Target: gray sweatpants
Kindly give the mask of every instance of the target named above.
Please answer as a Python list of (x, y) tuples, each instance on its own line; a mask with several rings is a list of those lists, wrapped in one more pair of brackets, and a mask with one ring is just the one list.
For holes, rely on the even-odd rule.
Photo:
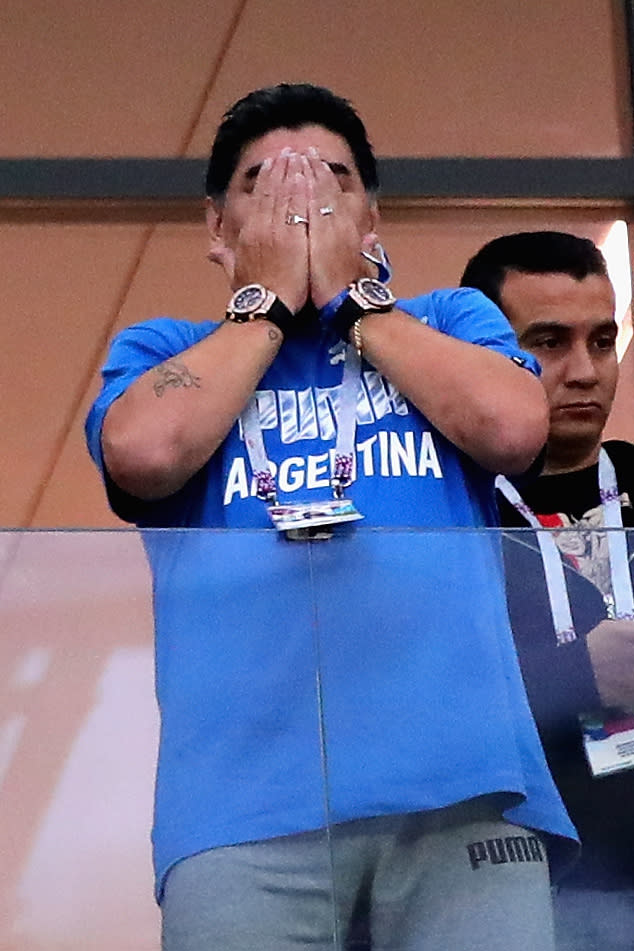
[(336, 949), (390, 951), (554, 951), (548, 864), (543, 843), (534, 832), (501, 820), (486, 799), (435, 811), (354, 821), (331, 828), (330, 833), (316, 832), (209, 850), (178, 863), (168, 875), (162, 905), (164, 951), (332, 951)]

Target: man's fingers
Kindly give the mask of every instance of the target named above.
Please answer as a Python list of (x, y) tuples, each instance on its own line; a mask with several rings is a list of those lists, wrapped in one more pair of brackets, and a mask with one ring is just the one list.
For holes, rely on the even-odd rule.
[[(235, 283), (259, 282), (270, 289), (295, 313), (307, 300), (308, 283), (307, 190), (300, 157), (289, 148), (284, 148), (274, 157), (265, 160), (260, 167), (252, 194), (245, 196), (249, 212), (239, 234), (236, 251)], [(299, 222), (289, 218), (289, 214), (299, 217)]]
[(587, 635), (588, 648), (597, 686), (602, 702), (607, 706), (618, 706), (634, 711), (634, 623), (628, 620), (604, 620)]
[(272, 210), (274, 199), (273, 188), (271, 184), (271, 179), (273, 160), (269, 158), (265, 158), (257, 175), (253, 189), (254, 208), (254, 212), (261, 214)]
[(309, 215), (312, 224), (317, 227), (324, 226), (332, 227), (336, 224), (334, 217), (339, 209), (341, 189), (337, 180), (327, 164), (322, 161), (316, 149), (310, 148), (304, 158), (309, 195)]
[(254, 206), (254, 213), (268, 222), (273, 223), (280, 197), (280, 190), (286, 174), (288, 160), (291, 150), (285, 147), (275, 158), (265, 158), (259, 170), (253, 190)]
[[(287, 171), (285, 220), (293, 215), (308, 219), (308, 188), (301, 156), (293, 154), (289, 159)], [(300, 222), (294, 226), (306, 228), (305, 224)]]

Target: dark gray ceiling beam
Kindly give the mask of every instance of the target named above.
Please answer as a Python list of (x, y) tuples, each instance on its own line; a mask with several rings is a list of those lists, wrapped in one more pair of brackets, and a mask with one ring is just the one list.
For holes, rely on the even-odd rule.
[[(434, 158), (395, 157), (378, 159), (384, 199), (446, 198), (451, 199), (566, 199), (634, 201), (634, 158), (476, 158), (470, 157)], [(0, 200), (53, 201), (57, 200), (166, 201), (191, 201), (203, 197), (205, 161), (201, 159), (107, 158), (18, 158), (0, 160)]]
[(422, 158), (388, 158), (381, 163), (382, 192), (387, 197), (485, 198), (634, 200), (634, 158)]

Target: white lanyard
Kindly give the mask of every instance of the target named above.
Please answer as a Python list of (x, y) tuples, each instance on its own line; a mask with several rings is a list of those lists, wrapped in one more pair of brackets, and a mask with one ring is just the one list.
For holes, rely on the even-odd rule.
[[(607, 530), (608, 553), (612, 598), (604, 598), (610, 618), (634, 619), (634, 597), (630, 575), (626, 538), (623, 527), (618, 487), (614, 467), (606, 451), (602, 447), (599, 457), (599, 491), (603, 516), (603, 525)], [(552, 535), (552, 530), (545, 530), (534, 513), (524, 501), (513, 485), (503, 476), (497, 476), (496, 487), (536, 531), (538, 543), (541, 551), (547, 588), (558, 646), (568, 643), (576, 639), (563, 567), (562, 557)]]
[[(334, 458), (331, 452), (331, 473), (330, 482), (335, 498), (341, 498), (345, 488), (352, 484), (353, 479), (357, 400), (360, 382), (361, 362), (355, 348), (347, 345), (343, 373), (343, 377), (335, 410), (337, 422), (337, 435), (334, 453)], [(256, 395), (253, 395), (241, 417), (241, 422), (247, 452), (251, 469), (256, 482), (256, 497), (274, 505), (277, 500), (277, 483), (272, 466), (267, 456), (258, 412)]]
[[(626, 534), (622, 531), (608, 530), (607, 536), (613, 604), (607, 606), (612, 617), (622, 619), (634, 619), (634, 597), (629, 567)], [(599, 489), (604, 518), (604, 527), (608, 529), (623, 529), (619, 492), (614, 467), (606, 451), (602, 448), (599, 458)]]

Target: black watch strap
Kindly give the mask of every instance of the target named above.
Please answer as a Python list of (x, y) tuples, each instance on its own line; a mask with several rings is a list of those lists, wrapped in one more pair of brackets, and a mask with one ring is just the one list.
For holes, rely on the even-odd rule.
[(356, 321), (369, 313), (369, 310), (363, 308), (348, 295), (337, 309), (332, 319), (332, 326), (339, 337), (347, 343), (349, 340), (349, 331)]
[(285, 337), (290, 335), (294, 327), (296, 328), (297, 324), (295, 317), (288, 307), (277, 297), (274, 301), (263, 318), (271, 322), (281, 330)]
[(336, 332), (345, 342), (349, 342), (349, 333), (354, 324), (361, 318), (370, 314), (390, 312), (396, 300), (393, 294), (386, 285), (376, 279), (368, 278), (361, 278), (349, 286), (348, 293), (333, 315), (332, 320), (332, 325)]
[(376, 306), (362, 306), (358, 303), (348, 294), (335, 313), (332, 319), (332, 326), (339, 337), (347, 343), (349, 342), (349, 332), (358, 319), (373, 314), (384, 314), (390, 311), (392, 307)]

